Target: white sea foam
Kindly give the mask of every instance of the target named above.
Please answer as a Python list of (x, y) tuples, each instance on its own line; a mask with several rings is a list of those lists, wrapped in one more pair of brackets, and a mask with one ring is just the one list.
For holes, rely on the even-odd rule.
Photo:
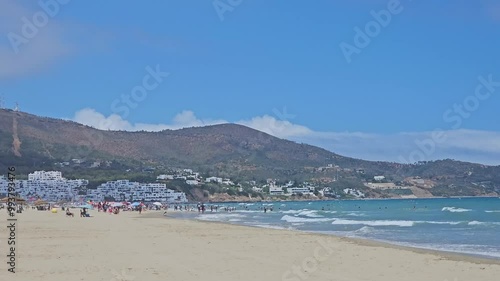
[(206, 214), (200, 215), (196, 218), (199, 220), (208, 221), (225, 221), (233, 219), (243, 218), (247, 217), (246, 216), (233, 213), (220, 213), (216, 214)]
[(293, 210), (283, 211), (280, 213), (287, 214), (298, 214), (302, 212), (309, 211), (308, 209), (303, 209), (301, 210)]
[(326, 218), (305, 218), (295, 217), (287, 215), (286, 215), (282, 217), (281, 220), (286, 221), (290, 223), (301, 223), (320, 222), (326, 222), (331, 221), (334, 219)]
[(454, 222), (446, 221), (447, 222), (431, 221), (419, 221), (415, 223), (425, 223), (429, 224), (446, 225), (457, 225), (463, 223), (459, 221)]
[(265, 224), (257, 224), (252, 226), (258, 227), (272, 229), (278, 229), (282, 230), (286, 229), (290, 229), (291, 228), (287, 228), (273, 225)]
[(303, 211), (297, 214), (300, 216), (304, 216), (314, 218), (320, 218), (325, 217), (316, 213), (318, 212), (314, 210), (309, 210), (307, 211)]
[(484, 211), (487, 213), (500, 213), (500, 210), (486, 210), (488, 211)]
[(345, 215), (350, 216), (359, 217), (366, 216), (364, 213), (360, 212), (348, 212), (350, 213), (346, 213)]
[(240, 213), (260, 213), (264, 211), (250, 210), (237, 210), (233, 212)]
[(386, 242), (397, 245), (405, 246), (409, 247), (434, 250), (449, 252), (461, 253), (466, 254), (475, 255), (487, 257), (500, 258), (500, 253), (499, 249), (487, 246), (480, 245), (458, 244), (424, 244), (401, 242), (390, 241), (384, 240), (380, 241)]
[(443, 210), (441, 211), (456, 212), (468, 212), (472, 211), (471, 209), (467, 209), (454, 207), (445, 207), (441, 209)]
[(377, 226), (392, 226), (407, 227), (411, 227), (413, 226), (415, 222), (413, 221), (408, 221), (388, 220), (384, 220), (364, 221), (346, 220), (340, 219), (335, 220), (331, 223), (334, 225), (356, 225)]
[(367, 226), (365, 226), (353, 232), (356, 234), (366, 234), (373, 233), (375, 230), (375, 228)]
[(500, 225), (500, 222), (484, 222), (476, 221), (472, 221), (467, 224), (472, 226), (475, 225), (482, 225), (489, 226), (498, 225), (496, 226)]

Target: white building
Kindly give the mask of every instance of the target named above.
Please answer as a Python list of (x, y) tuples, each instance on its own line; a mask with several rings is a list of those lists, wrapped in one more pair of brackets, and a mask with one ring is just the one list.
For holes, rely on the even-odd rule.
[(284, 191), (283, 193), (283, 188), (281, 187), (276, 187), (274, 186), (269, 188), (269, 194), (272, 195), (283, 195)]
[(263, 190), (263, 189), (256, 186), (253, 186), (252, 189), (253, 191), (258, 192), (262, 192)]
[[(88, 180), (68, 180), (62, 177), (61, 172), (50, 172), (38, 171), (28, 176), (29, 180), (16, 181), (16, 190), (24, 199), (33, 200), (40, 198), (50, 202), (55, 202), (63, 200), (72, 201), (84, 198), (88, 200), (98, 201), (102, 201), (106, 198), (111, 197), (118, 201), (135, 201), (179, 203), (184, 203), (188, 201), (185, 193), (172, 190), (167, 188), (165, 184), (159, 183), (143, 183), (131, 182), (127, 180), (121, 180), (105, 183), (101, 185), (96, 189), (87, 189)], [(8, 187), (8, 183), (4, 176), (0, 176), (0, 194), (7, 194)]]
[(377, 181), (381, 181), (385, 179), (385, 176), (374, 176), (374, 180)]
[(28, 175), (28, 180), (31, 181), (37, 181), (56, 180), (62, 180), (62, 173), (58, 171), (51, 171), (47, 172), (43, 171), (35, 171), (35, 172)]
[(5, 176), (0, 176), (0, 197), (2, 197), (8, 193), (8, 182)]
[(298, 193), (306, 195), (307, 194), (311, 194), (311, 191), (309, 187), (293, 187), (291, 188), (287, 188), (288, 193), (292, 194), (293, 195), (300, 194)]
[(351, 195), (357, 197), (355, 198), (360, 198), (365, 197), (365, 194), (358, 190), (354, 189), (346, 188), (348, 189), (344, 189), (343, 192), (347, 195)]
[(160, 175), (156, 178), (159, 180), (172, 180), (174, 179), (174, 175)]
[(191, 185), (199, 185), (199, 182), (196, 180), (186, 180), (186, 184)]
[(217, 183), (222, 183), (223, 181), (223, 179), (222, 178), (214, 177), (208, 177), (210, 178), (206, 178), (205, 182), (210, 183), (212, 182)]
[(233, 182), (229, 179), (224, 179), (222, 182), (222, 184), (226, 185), (230, 185), (231, 186), (235, 185), (234, 182)]
[[(16, 191), (21, 197), (29, 200), (41, 198), (42, 199), (51, 202), (55, 202), (63, 200), (73, 200), (78, 193), (85, 190), (88, 184), (88, 180), (68, 180), (62, 177), (61, 172), (49, 171), (51, 172), (37, 171), (28, 175), (28, 180), (15, 181)], [(0, 182), (0, 194), (6, 194), (7, 188)]]
[(95, 190), (88, 190), (87, 199), (97, 201), (102, 201), (106, 198), (112, 198), (118, 201), (136, 201), (155, 202), (157, 201), (171, 203), (185, 203), (187, 200), (185, 193), (172, 190), (167, 188), (165, 184), (161, 183), (149, 183), (147, 184), (135, 182), (131, 182), (127, 180), (121, 180), (104, 183)]

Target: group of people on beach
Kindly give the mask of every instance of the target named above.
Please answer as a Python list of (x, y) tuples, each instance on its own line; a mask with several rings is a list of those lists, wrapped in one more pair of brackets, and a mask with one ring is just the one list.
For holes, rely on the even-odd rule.
[(120, 210), (120, 207), (116, 206), (112, 206), (109, 202), (103, 201), (105, 202), (99, 202), (97, 205), (98, 212), (103, 212), (111, 214), (119, 214)]
[(208, 206), (203, 203), (199, 202), (195, 207), (188, 205), (174, 205), (173, 207), (174, 211), (188, 211), (192, 212), (196, 210), (200, 213), (205, 213), (208, 209), (209, 208), (211, 213), (215, 212), (218, 212), (220, 207), (221, 212), (222, 211), (228, 212), (232, 212), (236, 210), (236, 207), (232, 207), (216, 205), (210, 205)]

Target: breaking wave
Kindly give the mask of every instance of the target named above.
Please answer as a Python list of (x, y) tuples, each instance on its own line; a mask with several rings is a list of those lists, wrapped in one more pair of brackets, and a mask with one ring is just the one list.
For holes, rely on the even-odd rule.
[(411, 227), (416, 223), (413, 221), (407, 221), (385, 220), (363, 221), (348, 220), (338, 219), (332, 222), (333, 225), (356, 225), (377, 226), (392, 226), (407, 227)]
[(318, 222), (327, 222), (332, 220), (334, 219), (326, 218), (304, 218), (286, 215), (282, 217), (281, 220), (284, 221), (291, 223), (299, 223)]
[(443, 210), (441, 211), (456, 212), (468, 212), (472, 211), (471, 209), (467, 209), (454, 207), (445, 207), (441, 209)]

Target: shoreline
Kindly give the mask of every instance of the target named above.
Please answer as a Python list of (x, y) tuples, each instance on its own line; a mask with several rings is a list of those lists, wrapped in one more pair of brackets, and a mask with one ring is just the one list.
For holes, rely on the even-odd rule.
[(248, 228), (263, 229), (281, 231), (285, 231), (315, 235), (327, 237), (332, 237), (362, 246), (376, 247), (380, 247), (396, 249), (409, 251), (421, 254), (430, 254), (437, 255), (450, 260), (459, 261), (466, 261), (478, 264), (495, 264), (500, 265), (500, 258), (491, 256), (479, 255), (457, 252), (416, 247), (395, 244), (396, 242), (373, 240), (368, 238), (348, 237), (311, 231), (304, 231), (291, 229), (277, 228), (271, 228), (249, 225), (245, 225), (227, 222), (213, 221), (208, 221), (192, 218), (194, 219), (171, 216), (173, 215), (163, 215), (164, 218), (177, 220), (194, 221), (200, 223), (204, 223), (224, 225), (234, 226)]

